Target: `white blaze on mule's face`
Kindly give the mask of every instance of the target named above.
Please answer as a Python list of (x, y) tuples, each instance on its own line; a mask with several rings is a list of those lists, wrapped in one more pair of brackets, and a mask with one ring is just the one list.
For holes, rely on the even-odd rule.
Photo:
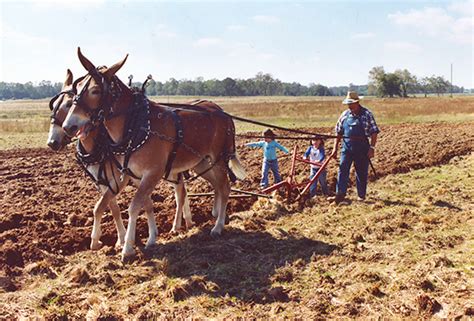
[[(52, 116), (56, 120), (51, 122), (48, 135), (47, 141), (47, 145), (54, 150), (59, 151), (67, 145), (68, 141), (67, 136), (61, 126), (64, 121), (71, 106), (72, 106), (73, 98), (72, 94), (64, 93), (53, 103), (53, 112), (56, 111)], [(66, 91), (71, 90), (73, 76), (71, 71), (68, 68), (66, 79), (63, 84), (62, 92)]]
[[(89, 76), (77, 84), (76, 92), (81, 93), (80, 103), (74, 102), (72, 107), (69, 111), (62, 127), (69, 136), (76, 136), (80, 139), (84, 139), (87, 135), (92, 127), (92, 123), (90, 117), (86, 111), (86, 109), (93, 110), (99, 108), (99, 104), (102, 93), (100, 88), (92, 78), (88, 83)], [(87, 86), (87, 88), (83, 87)]]

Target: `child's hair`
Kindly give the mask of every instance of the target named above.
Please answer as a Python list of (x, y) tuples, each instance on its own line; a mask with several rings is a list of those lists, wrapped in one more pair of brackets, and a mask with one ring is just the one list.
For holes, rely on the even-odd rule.
[(266, 129), (263, 133), (264, 138), (269, 138), (273, 140), (274, 138), (275, 140), (276, 135), (274, 133), (271, 129)]
[(324, 147), (324, 142), (323, 138), (319, 137), (314, 137), (310, 140), (310, 144), (311, 146), (313, 141), (318, 141), (319, 139), (320, 143), (319, 147), (322, 148)]

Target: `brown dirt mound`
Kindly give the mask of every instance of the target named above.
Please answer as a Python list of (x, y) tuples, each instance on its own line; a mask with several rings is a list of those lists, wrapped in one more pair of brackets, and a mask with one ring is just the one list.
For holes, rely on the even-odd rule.
[[(68, 255), (88, 249), (92, 222), (92, 209), (99, 195), (94, 186), (75, 163), (72, 147), (61, 153), (56, 153), (46, 149), (24, 149), (0, 151), (0, 195), (2, 199), (0, 207), (0, 268), (3, 274), (13, 277), (23, 274), (23, 268), (32, 262), (37, 262), (55, 255)], [(379, 176), (447, 163), (452, 157), (472, 153), (474, 140), (473, 123), (451, 124), (411, 124), (383, 126), (374, 163)], [(154, 201), (158, 228), (163, 238), (171, 228), (175, 207), (174, 198), (170, 187), (162, 183), (153, 194), (154, 200), (163, 199), (162, 203)], [(250, 176), (244, 181), (236, 183), (236, 188), (255, 191), (260, 179), (261, 151), (242, 146), (249, 140), (238, 139), (238, 148), (241, 160)], [(212, 206), (211, 198), (192, 199), (191, 204), (194, 221), (199, 225), (213, 224), (214, 220), (210, 214)], [(116, 238), (115, 228), (110, 214), (103, 217), (103, 233), (102, 240), (105, 245), (114, 245)], [(244, 199), (232, 200), (228, 207), (228, 213), (250, 209), (255, 199)], [(135, 188), (128, 188), (118, 196), (123, 218), (127, 218), (126, 210)], [(146, 219), (142, 216), (137, 227), (138, 243), (147, 237)], [(210, 191), (209, 185), (200, 179), (187, 188), (191, 192)], [(332, 162), (328, 169), (328, 179), (330, 186), (334, 188), (338, 162)], [(280, 169), (283, 176), (289, 171), (290, 157), (280, 159)], [(305, 178), (309, 172), (309, 168), (303, 166), (298, 169), (299, 178)], [(285, 141), (283, 143), (290, 150), (297, 143)], [(300, 153), (304, 152), (307, 143), (299, 142)], [(314, 128), (318, 132), (330, 132), (331, 129)], [(325, 149), (329, 150), (333, 147), (328, 143)]]

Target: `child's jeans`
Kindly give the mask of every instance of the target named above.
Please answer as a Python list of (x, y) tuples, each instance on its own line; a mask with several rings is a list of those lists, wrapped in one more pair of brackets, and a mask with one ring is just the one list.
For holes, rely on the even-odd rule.
[(268, 187), (268, 173), (270, 169), (273, 172), (275, 183), (277, 183), (281, 181), (281, 177), (279, 173), (278, 161), (277, 159), (273, 160), (266, 160), (264, 159), (262, 166), (262, 177), (260, 185), (263, 189), (264, 188)]
[[(318, 182), (321, 184), (321, 188), (324, 195), (328, 195), (328, 189), (326, 179), (326, 174), (327, 176), (326, 170), (323, 170), (316, 181), (310, 186), (310, 197), (312, 197), (316, 195), (316, 191)], [(319, 168), (315, 168), (311, 167), (310, 179), (312, 179), (316, 174), (319, 170)]]

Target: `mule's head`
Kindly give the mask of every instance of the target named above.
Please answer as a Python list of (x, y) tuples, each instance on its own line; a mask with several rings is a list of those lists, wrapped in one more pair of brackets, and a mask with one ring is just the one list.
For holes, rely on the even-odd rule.
[(49, 106), (51, 110), (51, 121), (47, 141), (47, 145), (51, 148), (56, 151), (60, 150), (66, 146), (71, 141), (62, 128), (62, 125), (73, 102), (74, 93), (72, 90), (72, 83), (73, 77), (72, 73), (68, 68), (66, 77), (61, 92), (51, 99)]
[(123, 65), (127, 59), (128, 55), (121, 61), (108, 68), (104, 67), (96, 68), (81, 52), (78, 47), (78, 54), (80, 62), (88, 72), (86, 75), (76, 80), (73, 85), (73, 88), (76, 93), (73, 104), (63, 124), (63, 128), (67, 135), (71, 137), (76, 136), (80, 139), (85, 138), (91, 129), (109, 113), (114, 99), (111, 87), (115, 87), (113, 81), (116, 73)]

